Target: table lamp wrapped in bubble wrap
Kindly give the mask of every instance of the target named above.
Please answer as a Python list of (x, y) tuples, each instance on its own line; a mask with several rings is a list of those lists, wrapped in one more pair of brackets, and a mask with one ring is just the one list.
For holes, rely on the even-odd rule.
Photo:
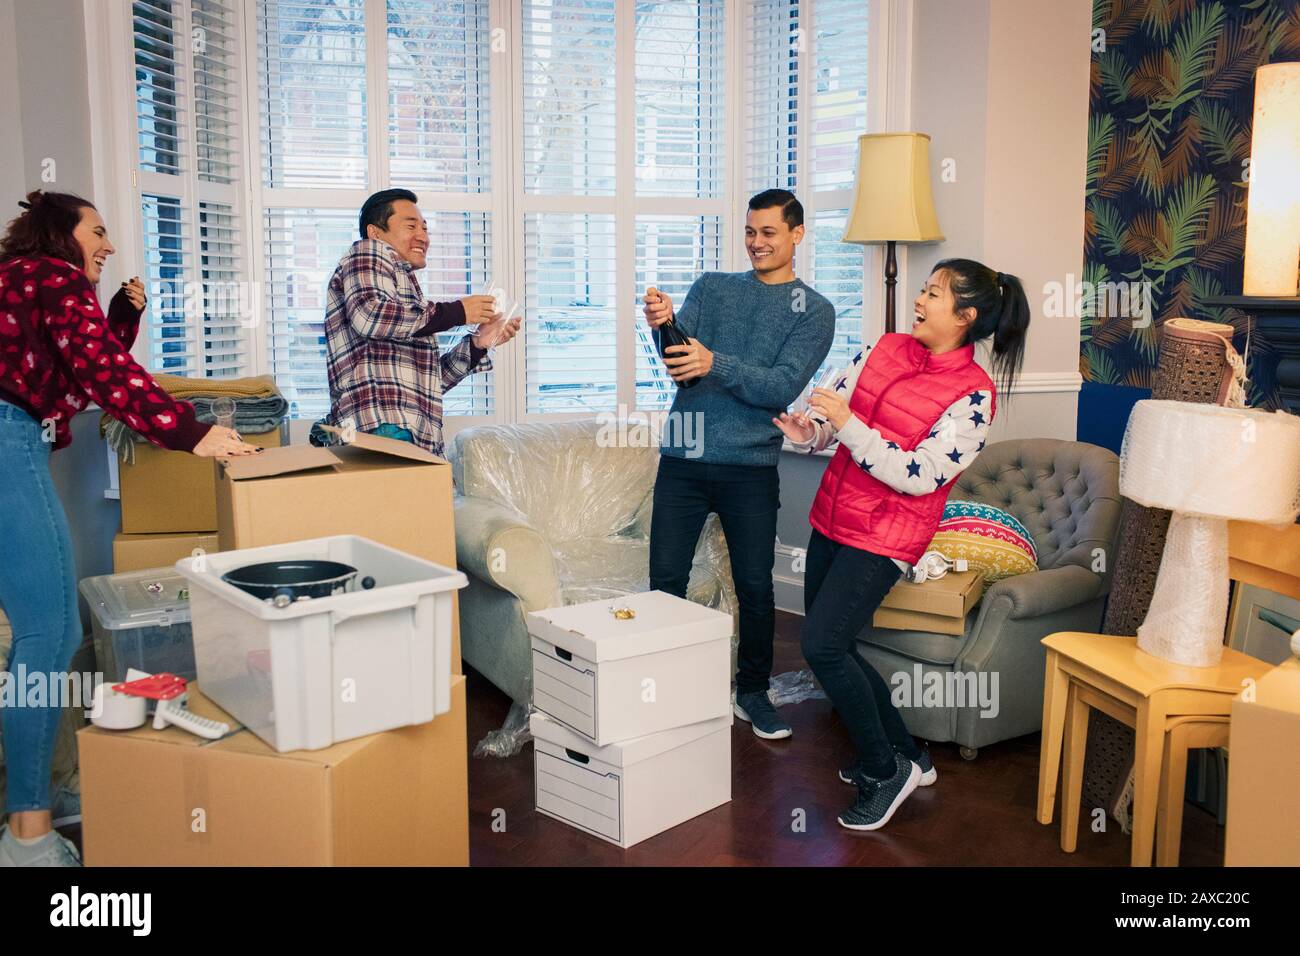
[(1173, 401), (1147, 400), (1136, 403), (1128, 423), (1121, 451), (1120, 494), (1142, 505), (1172, 511), (1165, 547), (1148, 615), (1137, 631), (1138, 647), (1154, 656), (1192, 666), (1216, 666), (1222, 655), (1228, 603), (1228, 520), (1284, 525), (1293, 523), (1300, 509), (1300, 419), (1287, 413)]

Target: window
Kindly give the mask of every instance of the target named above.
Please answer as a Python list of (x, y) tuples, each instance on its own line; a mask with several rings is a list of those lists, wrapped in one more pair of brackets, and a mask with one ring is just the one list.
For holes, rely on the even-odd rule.
[[(726, 202), (725, 28), (723, 0), (617, 3), (610, 0), (526, 0), (523, 6), (523, 169), (525, 334), (523, 414), (612, 411), (622, 407), (665, 408), (675, 387), (664, 371), (640, 315), (639, 294), (646, 284), (658, 284), (680, 298), (701, 269), (721, 268), (721, 225)], [(633, 130), (622, 148), (618, 131)]]
[[(324, 316), (327, 283), (339, 260), (359, 236), (356, 217), (367, 194), (394, 186), (415, 190), (430, 230), (428, 266), (417, 278), (430, 301), (445, 301), (485, 291), (492, 278), (491, 114), (489, 0), (431, 3), (422, 0), (257, 0), (265, 301), (269, 366), (296, 417), (319, 418), (329, 410), (325, 357)], [(446, 395), (445, 414), (491, 416), (495, 403), (490, 373), (471, 376)], [(367, 10), (381, 10), (385, 56), (368, 56), (376, 47), (367, 43)], [(446, 348), (466, 333), (457, 331), (438, 336)], [(377, 101), (371, 93), (388, 91)]]
[(862, 331), (864, 262), (863, 247), (840, 242), (852, 197), (858, 138), (867, 128), (868, 3), (858, 0), (751, 0), (752, 17), (746, 46), (748, 58), (746, 70), (747, 182), (751, 193), (777, 185), (794, 190), (805, 207), (806, 236), (801, 252), (801, 275), (836, 307), (837, 325), (834, 344), (823, 367), (846, 365), (861, 347)]
[[(467, 378), (444, 399), (448, 419), (500, 420), (669, 407), (675, 391), (641, 317), (641, 293), (652, 284), (680, 301), (704, 271), (746, 269), (741, 223), (748, 195), (777, 185), (794, 190), (806, 208), (806, 234), (795, 269), (837, 307), (837, 335), (828, 363), (846, 364), (862, 343), (863, 248), (839, 242), (852, 196), (857, 137), (868, 128), (868, 11), (877, 0), (246, 0), (113, 0), (131, 10), (141, 247), (149, 274), (148, 359), (157, 370), (216, 376), (270, 372), (300, 418), (319, 418), (329, 407), (323, 324), (327, 282), (339, 259), (357, 238), (356, 214), (368, 193), (394, 185), (415, 190), (430, 228), (428, 266), (417, 276), (428, 298), (441, 302), (502, 287), (526, 319), (521, 337), (497, 356), (495, 371)], [(459, 329), (438, 337), (447, 348), (466, 333)]]
[(244, 197), (240, 185), (239, 126), (236, 47), (238, 34), (232, 0), (136, 0), (131, 5), (135, 107), (137, 201), (148, 304), (144, 329), (150, 366), (157, 371), (200, 377), (225, 377), (250, 372), (247, 297), (239, 294), (243, 266), (239, 226)]

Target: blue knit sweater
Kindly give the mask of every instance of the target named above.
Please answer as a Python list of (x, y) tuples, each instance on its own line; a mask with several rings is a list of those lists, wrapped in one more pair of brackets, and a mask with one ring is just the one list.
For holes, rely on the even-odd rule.
[(782, 433), (771, 421), (796, 399), (828, 355), (835, 333), (835, 310), (829, 301), (799, 279), (775, 285), (765, 284), (751, 271), (743, 273), (705, 273), (695, 281), (673, 319), (681, 331), (714, 352), (712, 370), (690, 389), (677, 389), (661, 443), (661, 454), (718, 464), (777, 465), (782, 445)]

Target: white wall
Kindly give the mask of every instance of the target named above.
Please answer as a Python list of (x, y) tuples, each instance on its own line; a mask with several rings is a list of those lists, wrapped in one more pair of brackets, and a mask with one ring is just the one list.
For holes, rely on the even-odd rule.
[(15, 0), (0, 0), (0, 126), (5, 132), (0, 138), (0, 223), (7, 222), (18, 209), (12, 204), (23, 195), (21, 189), (24, 182), (23, 167), (23, 136), (15, 19)]
[[(82, 0), (0, 0), (0, 122), (7, 135), (0, 137), (0, 221), (6, 222), (19, 212), (16, 201), (32, 188), (75, 193), (99, 204), (93, 188), (90, 119)], [(103, 497), (108, 482), (106, 453), (97, 429), (98, 411), (80, 414), (73, 422), (74, 445), (51, 456), (51, 473), (69, 518), (79, 578), (112, 571), (111, 540), (119, 524), (118, 502)], [(83, 625), (91, 623), (83, 606)]]
[(13, 35), (17, 46), (16, 65), (19, 85), (23, 139), (23, 179), (27, 190), (38, 188), (78, 194), (94, 202), (93, 188), (86, 55), (83, 20), (83, 0), (15, 0)]
[[(908, 248), (900, 265), (898, 328), (910, 328), (911, 301), (936, 260), (957, 256), (973, 258), (1023, 279), (1033, 315), (1023, 368), (1023, 389), (1001, 400), (989, 440), (1029, 437), (1076, 438), (1079, 320), (1043, 316), (1044, 285), (1081, 273), (1092, 0), (913, 0), (910, 99), (911, 129), (930, 134), (936, 212), (946, 238), (942, 243)], [(809, 536), (807, 515), (827, 459), (786, 453), (781, 461), (782, 501), (777, 533), (783, 545), (805, 547)], [(777, 555), (778, 605), (802, 613), (800, 577), (781, 554)], [(945, 183), (938, 173), (945, 158), (955, 161), (955, 179)], [(976, 351), (986, 366), (986, 346)]]

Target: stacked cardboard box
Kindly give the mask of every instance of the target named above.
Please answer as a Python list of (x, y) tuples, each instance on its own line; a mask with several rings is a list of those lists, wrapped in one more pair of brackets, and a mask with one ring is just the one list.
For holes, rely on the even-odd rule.
[(952, 571), (940, 578), (917, 584), (904, 580), (898, 581), (885, 597), (873, 618), (873, 625), (880, 628), (912, 630), (958, 635), (964, 634), (967, 615), (980, 600), (984, 589), (983, 575), (979, 571), (970, 570), (962, 572)]
[(200, 716), (229, 723), (233, 731), (219, 740), (208, 741), (172, 726), (157, 732), (150, 725), (128, 732), (88, 727), (80, 732), (84, 860), (90, 866), (463, 866), (469, 862), (465, 678), (453, 679), (451, 710), (431, 722), (346, 741), (322, 750), (278, 753), (191, 686), (188, 707)]
[[(217, 518), (216, 505), (217, 465), (213, 460), (182, 452), (164, 450), (140, 441), (135, 447), (135, 462), (118, 464), (122, 528), (113, 541), (114, 572), (122, 572), (169, 566), (176, 561), (197, 551), (210, 552), (217, 550)], [(281, 446), (281, 430), (276, 429), (266, 433), (244, 436), (250, 443), (268, 448)]]

